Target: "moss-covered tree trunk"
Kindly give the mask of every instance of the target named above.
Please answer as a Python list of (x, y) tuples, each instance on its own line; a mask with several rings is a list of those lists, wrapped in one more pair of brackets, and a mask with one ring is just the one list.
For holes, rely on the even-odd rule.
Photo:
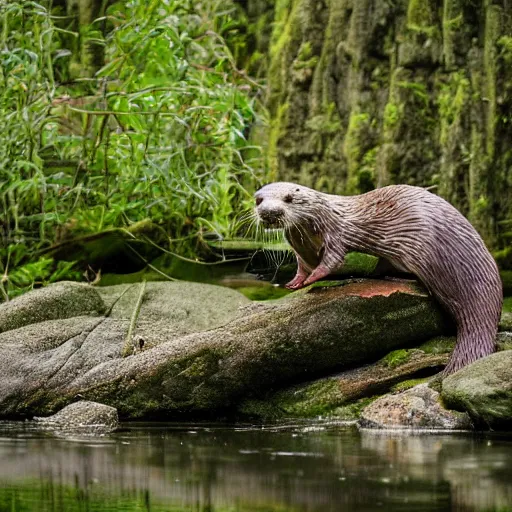
[(509, 0), (275, 0), (273, 14), (274, 22), (269, 47), (269, 107), (271, 115), (270, 156), (275, 178), (294, 181), (326, 191), (338, 193), (356, 193), (393, 183), (409, 183), (423, 186), (438, 185), (438, 192), (467, 215), (489, 244), (495, 247), (506, 243), (512, 214), (512, 5)]

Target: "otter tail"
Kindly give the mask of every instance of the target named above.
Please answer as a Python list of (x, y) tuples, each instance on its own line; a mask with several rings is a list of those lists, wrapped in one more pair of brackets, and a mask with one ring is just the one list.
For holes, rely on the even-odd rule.
[(457, 341), (453, 352), (443, 374), (448, 375), (479, 359), (495, 352), (496, 348), (496, 338), (503, 300), (499, 275), (496, 271), (497, 277), (496, 281), (491, 279), (489, 285), (477, 290), (472, 290), (471, 298), (466, 297), (465, 307), (454, 308), (452, 302), (449, 308), (456, 321), (457, 329)]
[(492, 325), (487, 324), (474, 325), (473, 323), (460, 325), (458, 322), (457, 331), (457, 341), (453, 352), (448, 363), (443, 372), (443, 375), (447, 376), (457, 371), (463, 367), (479, 359), (495, 352), (496, 346), (495, 342), (497, 331), (497, 324)]

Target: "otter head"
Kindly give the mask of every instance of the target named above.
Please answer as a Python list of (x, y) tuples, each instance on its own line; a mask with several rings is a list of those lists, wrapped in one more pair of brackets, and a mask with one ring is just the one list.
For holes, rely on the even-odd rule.
[(297, 210), (297, 206), (306, 204), (308, 195), (315, 192), (305, 187), (292, 183), (279, 182), (267, 185), (263, 187), (255, 193), (256, 210), (257, 216), (266, 227), (284, 228), (301, 222), (300, 210)]

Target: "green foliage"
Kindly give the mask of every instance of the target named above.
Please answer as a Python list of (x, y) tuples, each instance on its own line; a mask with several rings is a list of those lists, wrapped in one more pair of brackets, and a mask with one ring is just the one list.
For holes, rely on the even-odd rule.
[(460, 118), (464, 110), (469, 99), (470, 91), (470, 82), (462, 72), (457, 72), (450, 75), (448, 83), (442, 87), (438, 97), (439, 109), (439, 114), (441, 121), (441, 128), (440, 141), (443, 145), (447, 143), (452, 126), (460, 122)]
[(326, 105), (324, 113), (313, 117), (306, 122), (306, 127), (311, 130), (323, 134), (330, 134), (338, 132), (341, 127), (341, 122), (334, 103), (330, 103), (329, 105)]
[[(187, 0), (169, 2), (136, 0), (115, 3), (108, 8), (104, 31), (95, 22), (86, 33), (104, 46), (106, 65), (90, 79), (72, 79), (76, 34), (70, 33), (48, 9), (50, 2), (19, 1), (0, 4), (1, 41), (0, 110), (3, 125), (0, 137), (0, 256), (9, 293), (17, 293), (12, 274), (19, 265), (32, 273), (32, 265), (37, 263), (33, 276), (51, 267), (60, 277), (64, 268), (36, 259), (36, 251), (69, 236), (94, 233), (112, 227), (124, 227), (148, 217), (163, 227), (172, 239), (186, 239), (177, 250), (195, 256), (196, 241), (209, 231), (218, 236), (231, 236), (235, 218), (250, 205), (253, 190), (265, 176), (260, 147), (251, 146), (246, 137), (256, 117), (257, 94), (261, 87), (238, 68), (231, 49), (239, 47), (240, 40), (233, 17), (235, 6), (229, 1), (196, 2)], [(5, 264), (14, 246), (24, 247), (23, 257)]]
[(436, 32), (436, 28), (434, 25), (434, 7), (430, 5), (430, 0), (409, 0), (407, 12), (407, 25), (410, 30), (424, 33), (431, 38)]
[(384, 112), (384, 130), (391, 130), (397, 125), (400, 120), (402, 113), (400, 107), (394, 103), (388, 102), (385, 107)]
[(500, 55), (504, 62), (508, 65), (512, 65), (512, 36), (503, 36), (497, 40), (497, 44), (500, 50)]

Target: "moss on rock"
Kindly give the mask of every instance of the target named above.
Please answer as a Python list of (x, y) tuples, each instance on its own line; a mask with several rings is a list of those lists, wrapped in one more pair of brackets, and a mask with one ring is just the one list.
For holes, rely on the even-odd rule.
[(395, 368), (403, 364), (408, 361), (411, 355), (411, 351), (407, 349), (400, 349), (391, 352), (388, 354), (381, 360), (383, 364), (390, 368)]

